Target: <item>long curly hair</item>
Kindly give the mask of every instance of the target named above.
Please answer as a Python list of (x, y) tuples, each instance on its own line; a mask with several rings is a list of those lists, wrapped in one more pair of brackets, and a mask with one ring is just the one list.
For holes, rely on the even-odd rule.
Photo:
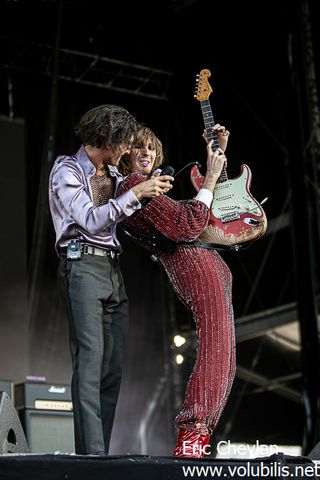
[[(138, 148), (145, 144), (149, 144), (155, 149), (156, 153), (155, 161), (153, 167), (153, 171), (157, 169), (164, 161), (164, 156), (162, 143), (152, 130), (141, 123), (138, 127), (132, 146), (134, 148)], [(130, 154), (124, 154), (121, 158), (118, 168), (119, 172), (124, 176), (126, 176), (132, 173), (130, 165)]]
[(83, 145), (90, 145), (99, 148), (106, 146), (115, 151), (120, 144), (126, 144), (130, 145), (132, 139), (135, 135), (138, 123), (134, 117), (125, 109), (119, 106), (108, 104), (95, 107), (84, 114), (75, 128), (75, 133), (80, 139)]

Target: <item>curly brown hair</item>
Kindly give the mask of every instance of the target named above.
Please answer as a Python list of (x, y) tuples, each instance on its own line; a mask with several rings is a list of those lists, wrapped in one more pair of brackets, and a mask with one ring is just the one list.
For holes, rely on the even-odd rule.
[[(144, 125), (140, 124), (138, 127), (132, 146), (133, 147), (140, 148), (138, 147), (145, 144), (149, 144), (155, 149), (156, 153), (155, 161), (153, 167), (153, 171), (157, 169), (164, 161), (164, 156), (162, 143), (152, 130)], [(131, 172), (130, 163), (130, 154), (124, 154), (121, 158), (118, 168), (119, 172), (124, 176), (128, 176)]]
[(83, 115), (75, 129), (76, 134), (84, 145), (90, 145), (99, 148), (106, 146), (114, 150), (121, 144), (131, 144), (131, 139), (135, 136), (137, 125), (136, 119), (125, 109), (119, 106), (108, 104), (104, 104), (96, 107), (90, 110)]

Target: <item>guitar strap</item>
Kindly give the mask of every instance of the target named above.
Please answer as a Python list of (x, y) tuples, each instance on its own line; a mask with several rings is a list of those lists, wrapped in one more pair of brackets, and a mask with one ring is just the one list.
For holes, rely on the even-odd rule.
[(124, 227), (121, 224), (121, 228), (127, 236), (129, 236), (136, 243), (150, 251), (154, 253), (158, 251), (165, 253), (174, 253), (176, 250), (179, 244), (159, 232), (152, 234), (147, 235), (140, 232), (135, 231), (130, 228)]
[(190, 243), (185, 243), (175, 242), (159, 232), (151, 235), (142, 234), (141, 232), (134, 231), (130, 228), (124, 227), (120, 225), (125, 234), (142, 247), (154, 253), (158, 251), (159, 252), (174, 254), (178, 247), (182, 247), (193, 248), (198, 247), (220, 251), (238, 251), (249, 247), (254, 242), (249, 242), (243, 246), (242, 244), (236, 245), (224, 245), (207, 242), (200, 242), (195, 241)]
[(245, 246), (241, 244), (237, 245), (224, 245), (207, 242), (191, 242), (193, 243), (182, 244), (178, 244), (181, 246), (193, 248), (191, 247), (199, 247), (203, 248), (216, 250), (221, 251), (237, 251), (241, 249), (247, 248), (252, 244), (250, 243), (246, 244)]

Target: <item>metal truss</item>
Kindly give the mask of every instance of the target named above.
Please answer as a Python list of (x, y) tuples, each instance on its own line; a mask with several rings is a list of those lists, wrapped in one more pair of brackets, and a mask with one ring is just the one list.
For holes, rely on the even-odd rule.
[(300, 372), (295, 373), (286, 376), (270, 379), (262, 375), (242, 366), (238, 365), (237, 368), (237, 377), (244, 381), (255, 385), (258, 387), (251, 393), (258, 393), (262, 392), (271, 391), (288, 399), (297, 403), (301, 404), (301, 393), (295, 389), (289, 387), (285, 385), (287, 382), (292, 381), (298, 379), (302, 376)]
[(266, 334), (279, 327), (291, 324), (298, 321), (298, 314), (296, 301), (292, 303), (266, 310), (253, 314), (237, 318), (235, 322), (236, 324), (236, 337), (237, 343), (243, 342)]
[[(76, 83), (144, 97), (157, 100), (166, 101), (170, 80), (173, 75), (171, 72), (109, 58), (95, 54), (60, 48), (59, 53), (58, 79)], [(9, 72), (14, 70), (34, 74), (49, 76), (53, 76), (53, 60), (54, 52), (52, 46), (2, 36), (1, 40), (5, 47), (8, 57), (2, 65)]]

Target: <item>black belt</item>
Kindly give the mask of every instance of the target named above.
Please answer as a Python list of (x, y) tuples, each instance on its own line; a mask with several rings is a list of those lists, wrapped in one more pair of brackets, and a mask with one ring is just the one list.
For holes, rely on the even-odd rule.
[[(80, 248), (81, 254), (86, 255), (92, 255), (106, 257), (110, 258), (110, 259), (114, 260), (119, 258), (119, 253), (118, 253), (113, 250), (109, 250), (104, 248), (98, 247), (84, 243), (80, 243)], [(67, 255), (67, 247), (60, 247), (59, 246), (58, 251), (60, 255), (65, 256)]]

